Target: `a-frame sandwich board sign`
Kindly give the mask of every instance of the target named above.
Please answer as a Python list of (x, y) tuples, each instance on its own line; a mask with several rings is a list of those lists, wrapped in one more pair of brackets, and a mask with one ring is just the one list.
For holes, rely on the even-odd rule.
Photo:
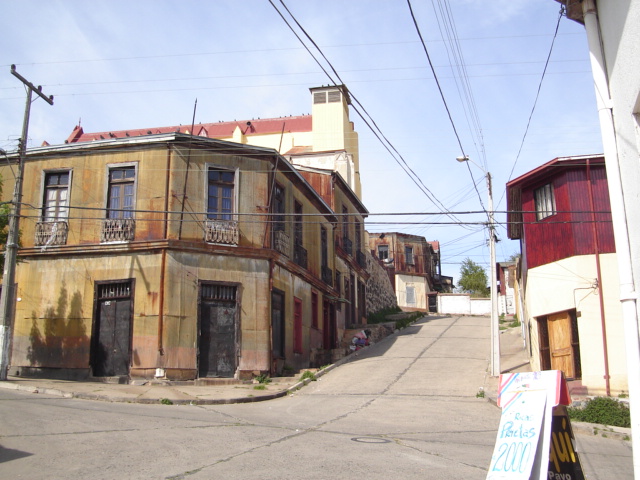
[(572, 480), (584, 480), (580, 462), (573, 443), (573, 437), (565, 406), (571, 403), (566, 381), (561, 371), (547, 371), (516, 373), (501, 375), (499, 381), (498, 405), (503, 409), (495, 446), (486, 480), (551, 480), (555, 479)]

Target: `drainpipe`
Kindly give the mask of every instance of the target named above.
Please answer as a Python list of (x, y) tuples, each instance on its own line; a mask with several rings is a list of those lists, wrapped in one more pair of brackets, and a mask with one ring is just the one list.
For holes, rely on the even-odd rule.
[[(164, 318), (164, 305), (165, 287), (164, 287), (166, 263), (166, 248), (162, 248), (159, 285), (158, 314), (158, 353), (162, 356), (164, 355), (163, 340)], [(172, 152), (171, 146), (167, 144), (167, 153), (165, 191), (164, 210), (164, 215), (163, 240), (168, 241), (168, 219), (170, 183)]]
[(596, 6), (594, 0), (583, 0), (584, 22), (587, 34), (602, 136), (610, 195), (611, 207), (615, 241), (619, 272), (621, 303), (626, 343), (626, 348), (631, 420), (634, 473), (634, 477), (640, 479), (640, 412), (638, 398), (640, 394), (640, 348), (638, 332), (637, 297), (631, 264), (631, 256), (626, 211), (622, 186), (611, 99), (609, 93), (605, 61), (602, 45)]
[(611, 396), (610, 385), (610, 378), (608, 352), (608, 348), (604, 302), (602, 277), (601, 270), (600, 255), (594, 202), (593, 197), (593, 190), (590, 166), (590, 159), (587, 159), (586, 171), (587, 175), (587, 180), (589, 191), (589, 199), (592, 221), (592, 231), (594, 242), (594, 251), (596, 263), (596, 267), (601, 324), (604, 361), (604, 375), (606, 391), (606, 396)]

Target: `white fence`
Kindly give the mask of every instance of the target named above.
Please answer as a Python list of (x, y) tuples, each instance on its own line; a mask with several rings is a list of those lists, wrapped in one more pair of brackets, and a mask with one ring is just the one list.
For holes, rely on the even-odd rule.
[(442, 314), (467, 315), (491, 315), (491, 298), (473, 298), (468, 294), (443, 294), (439, 293), (437, 296), (437, 313)]

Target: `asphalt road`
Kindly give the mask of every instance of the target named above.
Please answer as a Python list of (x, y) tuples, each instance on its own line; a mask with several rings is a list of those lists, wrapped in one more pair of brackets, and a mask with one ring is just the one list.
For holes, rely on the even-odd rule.
[[(98, 402), (0, 390), (0, 478), (50, 479), (55, 478), (76, 479), (154, 478), (169, 479), (322, 479), (339, 478), (394, 479), (485, 479), (500, 418), (499, 408), (475, 395), (485, 379), (489, 349), (487, 318), (455, 317), (426, 320), (404, 330), (401, 334), (364, 351), (357, 359), (340, 367), (288, 397), (260, 403), (206, 406), (150, 405)], [(590, 479), (631, 478), (626, 472), (631, 472), (629, 459), (616, 456), (622, 443), (611, 439), (594, 440), (616, 447), (608, 453), (600, 443), (587, 446), (593, 450), (585, 469)], [(601, 465), (606, 475), (597, 472)]]

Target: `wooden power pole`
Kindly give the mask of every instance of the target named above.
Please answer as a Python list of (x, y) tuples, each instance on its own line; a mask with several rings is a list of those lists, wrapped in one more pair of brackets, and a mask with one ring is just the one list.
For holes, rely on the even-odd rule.
[(7, 380), (12, 323), (16, 298), (15, 285), (20, 213), (22, 198), (22, 186), (24, 166), (26, 155), (30, 111), (33, 91), (48, 103), (53, 106), (53, 96), (48, 97), (43, 94), (41, 86), (36, 87), (15, 71), (15, 65), (11, 65), (11, 73), (25, 85), (27, 90), (27, 97), (21, 138), (19, 142), (19, 150), (18, 171), (16, 179), (12, 204), (12, 210), (9, 216), (7, 243), (5, 249), (5, 259), (0, 300), (0, 380)]

